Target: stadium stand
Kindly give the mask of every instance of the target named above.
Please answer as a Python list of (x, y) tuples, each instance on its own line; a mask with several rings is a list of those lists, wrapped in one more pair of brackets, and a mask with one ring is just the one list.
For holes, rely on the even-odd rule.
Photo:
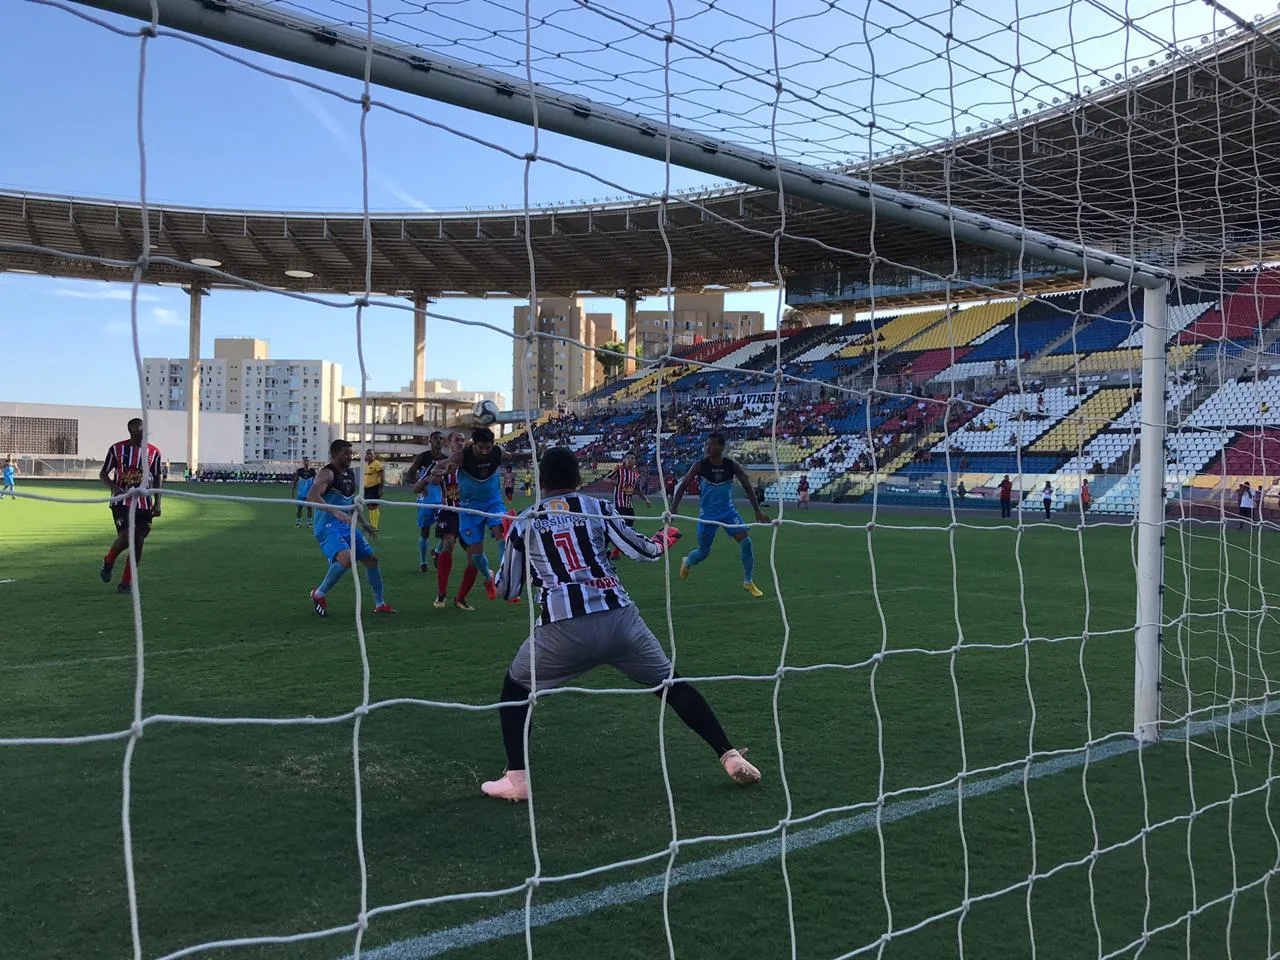
[(894, 350), (907, 341), (931, 327), (948, 315), (949, 309), (940, 309), (900, 315), (887, 320), (874, 320), (874, 332), (862, 340), (845, 347), (839, 354), (845, 358), (856, 358), (872, 352), (878, 347), (881, 354)]
[(1215, 306), (1204, 312), (1179, 335), (1179, 343), (1198, 343), (1227, 340), (1241, 342), (1252, 340), (1260, 330), (1272, 323), (1280, 313), (1280, 270), (1268, 270), (1246, 280), (1224, 296), (1221, 306)]

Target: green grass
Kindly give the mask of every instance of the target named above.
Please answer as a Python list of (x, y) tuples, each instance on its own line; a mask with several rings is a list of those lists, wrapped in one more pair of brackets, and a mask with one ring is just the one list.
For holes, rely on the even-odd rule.
[[(903, 651), (861, 668), (787, 672), (776, 694), (785, 768), (778, 756), (772, 680), (712, 681), (701, 686), (735, 742), (749, 746), (766, 779), (758, 789), (734, 788), (703, 744), (669, 715), (664, 739), (680, 838), (768, 830), (787, 814), (800, 817), (951, 778), (1132, 727), (1134, 594), (1129, 527), (945, 528), (945, 515), (886, 515), (868, 536), (865, 513), (816, 511), (789, 516), (847, 527), (782, 527), (775, 548), (788, 632), (769, 570), (770, 534), (757, 532), (758, 581), (771, 598), (753, 603), (741, 591), (736, 548), (723, 538), (689, 583), (673, 580), (671, 611), (681, 673), (773, 675), (787, 639), (786, 665), (865, 664), (882, 648)], [(1274, 870), (1280, 855), (1270, 824), (1280, 816), (1267, 790), (1275, 721), (1252, 720), (1246, 728), (1127, 753), (923, 812), (787, 855), (797, 956), (833, 958), (952, 910), (957, 913), (887, 940), (886, 957), (970, 956), (1091, 957), (1109, 952)], [(300, 933), (353, 922), (360, 909), (351, 723), (288, 726), (151, 724), (135, 746), (131, 821), (143, 952), (148, 958), (220, 938)], [(143, 564), (146, 714), (276, 718), (341, 715), (361, 702), (361, 670), (349, 579), (332, 593), (330, 618), (318, 621), (305, 598), (324, 566), (309, 533), (294, 529), (290, 506), (169, 498)], [(104, 506), (0, 503), (0, 659), (0, 738), (75, 736), (128, 728), (136, 673), (131, 603), (95, 576), (111, 532)], [(481, 798), (478, 784), (503, 769), (496, 714), (399, 705), (371, 712), (359, 734), (369, 906), (519, 885), (534, 870), (528, 809)], [(125, 740), (69, 746), (0, 746), (0, 955), (28, 960), (131, 956), (120, 809)], [(672, 837), (653, 697), (566, 693), (538, 703), (532, 757), (542, 875), (558, 876), (665, 850)], [(1186, 614), (1166, 631), (1164, 704), (1171, 714), (1264, 693), (1264, 676), (1280, 645), (1269, 611), (1280, 547), (1212, 527), (1170, 531), (1167, 614)], [(474, 615), (431, 609), (434, 576), (418, 574), (412, 511), (384, 509), (379, 549), (396, 618), (365, 618), (373, 701), (404, 697), (479, 704), (496, 701), (505, 667), (527, 629), (526, 609), (482, 601)], [(672, 889), (666, 908), (677, 957), (785, 957), (791, 953), (787, 890), (778, 859)], [(567, 960), (667, 956), (662, 896), (535, 928), (534, 953)], [(1280, 948), (1268, 885), (1259, 885), (1150, 939), (1143, 957), (1264, 956)], [(521, 894), (412, 908), (374, 918), (363, 942), (372, 947), (525, 906)], [(624, 568), (624, 577), (655, 632), (666, 639), (664, 567), (659, 564)], [(337, 958), (355, 942), (346, 935), (298, 944), (207, 952), (207, 957)], [(666, 860), (537, 888), (534, 905), (661, 872)], [(515, 935), (449, 954), (469, 958), (525, 957), (524, 937)], [(753, 839), (684, 846), (677, 865), (754, 843)], [(88, 487), (26, 485), (23, 490), (96, 496)], [(276, 496), (281, 489), (217, 487), (217, 493)], [(618, 676), (599, 670), (584, 685), (620, 686)]]

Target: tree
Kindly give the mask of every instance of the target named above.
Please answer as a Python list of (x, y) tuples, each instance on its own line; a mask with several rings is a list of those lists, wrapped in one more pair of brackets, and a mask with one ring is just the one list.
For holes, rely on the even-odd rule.
[(610, 380), (616, 377), (624, 368), (626, 361), (626, 345), (618, 340), (600, 345), (597, 349), (596, 359), (602, 366), (605, 379)]
[(781, 329), (785, 330), (804, 325), (805, 319), (804, 314), (800, 311), (791, 307), (787, 307), (783, 312), (780, 325)]

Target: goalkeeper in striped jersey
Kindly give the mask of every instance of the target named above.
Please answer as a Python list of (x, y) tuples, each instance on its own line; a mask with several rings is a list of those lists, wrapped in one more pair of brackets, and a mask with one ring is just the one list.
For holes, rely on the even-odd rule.
[(526, 557), (532, 572), (532, 601), (540, 612), (533, 636), (522, 644), (504, 677), (499, 714), (508, 767), (502, 778), (481, 784), (483, 794), (516, 802), (528, 799), (524, 730), (536, 665), (536, 689), (559, 687), (599, 665), (611, 665), (631, 679), (660, 693), (667, 678), (677, 681), (668, 689), (667, 702), (683, 722), (707, 742), (730, 777), (739, 784), (758, 784), (761, 773), (731, 743), (704, 697), (680, 676), (631, 601), (609, 557), (610, 545), (633, 560), (656, 561), (679, 535), (666, 528), (651, 541), (627, 525), (610, 503), (576, 492), (582, 479), (575, 455), (567, 448), (550, 448), (539, 463), (544, 498), (516, 519), (509, 533), (498, 587), (507, 600), (518, 600), (525, 583)]

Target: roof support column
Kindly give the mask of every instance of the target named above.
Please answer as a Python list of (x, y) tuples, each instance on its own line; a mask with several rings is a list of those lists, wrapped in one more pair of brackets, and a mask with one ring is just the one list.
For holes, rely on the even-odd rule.
[(186, 456), (189, 472), (193, 477), (199, 470), (200, 420), (200, 402), (202, 377), (201, 364), (201, 340), (202, 298), (208, 294), (208, 290), (196, 285), (186, 288), (189, 295), (189, 334), (187, 376), (185, 386), (185, 401), (187, 417), (186, 446)]
[(425, 395), (426, 335), (426, 314), (429, 300), (425, 295), (415, 294), (413, 301), (414, 316), (413, 353), (413, 372), (411, 384), (411, 391), (414, 398), (413, 415), (415, 422), (421, 422), (424, 416), (425, 410), (422, 399)]
[(635, 359), (638, 353), (639, 339), (639, 332), (636, 317), (637, 306), (640, 299), (639, 291), (631, 290), (625, 292), (623, 299), (625, 304), (625, 346), (627, 357), (624, 368), (625, 374), (630, 375), (636, 371), (637, 363)]

